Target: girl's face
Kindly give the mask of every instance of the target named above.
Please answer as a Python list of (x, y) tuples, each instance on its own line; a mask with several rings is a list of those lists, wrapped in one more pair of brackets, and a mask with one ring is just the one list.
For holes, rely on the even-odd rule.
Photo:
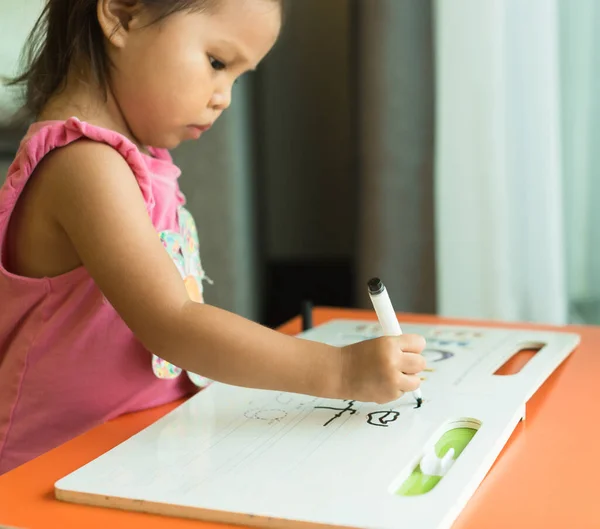
[[(108, 52), (115, 67), (111, 76), (111, 89), (119, 110), (132, 134), (140, 144), (172, 149), (185, 140), (196, 139), (212, 124), (230, 104), (232, 87), (236, 79), (249, 70), (253, 70), (275, 44), (281, 25), (281, 14), (279, 4), (270, 0), (222, 0), (214, 12), (178, 12), (155, 24), (149, 25), (143, 13), (129, 20), (128, 29), (121, 29), (111, 37)], [(121, 2), (99, 1), (99, 20), (110, 36), (110, 17), (124, 16), (110, 7)]]

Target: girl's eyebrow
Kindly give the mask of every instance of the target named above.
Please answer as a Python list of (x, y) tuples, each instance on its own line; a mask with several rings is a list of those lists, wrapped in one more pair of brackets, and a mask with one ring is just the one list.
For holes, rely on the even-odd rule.
[[(234, 62), (245, 64), (251, 64), (250, 59), (245, 55), (240, 47), (234, 43), (230, 41), (221, 39), (216, 42), (217, 46), (222, 46), (228, 48), (235, 56)], [(255, 71), (257, 67), (253, 67), (248, 70), (251, 71)]]

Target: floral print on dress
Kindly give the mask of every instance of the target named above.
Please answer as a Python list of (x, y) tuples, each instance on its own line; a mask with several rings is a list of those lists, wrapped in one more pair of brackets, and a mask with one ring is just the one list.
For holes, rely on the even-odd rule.
[[(163, 245), (179, 271), (191, 300), (198, 303), (203, 303), (203, 280), (213, 283), (206, 275), (201, 264), (199, 249), (199, 239), (193, 216), (181, 205), (178, 210), (178, 219), (179, 231), (166, 230), (158, 233)], [(156, 377), (163, 379), (174, 379), (181, 375), (182, 369), (153, 354), (152, 359), (152, 368)], [(186, 374), (196, 386), (203, 388), (209, 385), (212, 381), (200, 375), (187, 371)]]

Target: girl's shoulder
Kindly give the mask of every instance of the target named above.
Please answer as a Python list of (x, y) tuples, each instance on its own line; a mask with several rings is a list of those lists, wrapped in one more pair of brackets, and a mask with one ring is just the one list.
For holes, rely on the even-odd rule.
[[(6, 240), (3, 265), (12, 273), (29, 278), (42, 277), (59, 277), (80, 266), (81, 262), (60, 221), (66, 215), (75, 216), (83, 223), (82, 207), (88, 208), (102, 200), (105, 212), (110, 210), (109, 198), (121, 194), (141, 191), (148, 212), (155, 201), (148, 170), (141, 154), (131, 142), (112, 131), (75, 120), (33, 123), (23, 140), (0, 193), (0, 243)], [(104, 220), (100, 213), (87, 227), (92, 233)]]
[[(151, 154), (147, 155), (140, 151), (136, 145), (125, 136), (113, 130), (71, 117), (66, 120), (51, 120), (34, 122), (29, 128), (21, 143), (17, 158), (27, 163), (20, 169), (34, 169), (44, 157), (54, 151), (61, 150), (83, 140), (99, 145), (105, 145), (110, 147), (124, 158), (134, 171), (146, 170), (148, 159), (154, 159), (171, 160), (168, 153), (158, 149), (151, 149)], [(106, 152), (110, 152), (105, 149), (100, 149)]]
[(143, 153), (133, 142), (118, 132), (80, 120), (75, 117), (64, 120), (41, 121), (31, 124), (26, 134), (22, 140), (15, 158), (8, 171), (2, 203), (0, 209), (10, 207), (18, 199), (32, 175), (49, 180), (48, 175), (81, 175), (90, 174), (90, 167), (96, 175), (116, 164), (126, 164), (130, 173), (136, 180), (149, 207), (153, 206), (151, 174), (164, 172), (177, 173), (178, 169), (174, 166), (168, 152), (160, 149), (150, 149), (150, 154)]

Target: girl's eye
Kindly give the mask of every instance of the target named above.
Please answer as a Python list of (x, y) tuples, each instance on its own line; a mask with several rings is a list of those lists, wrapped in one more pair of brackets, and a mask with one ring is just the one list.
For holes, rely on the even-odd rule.
[(222, 62), (218, 60), (213, 57), (209, 57), (209, 60), (212, 67), (215, 71), (220, 71), (225, 69), (226, 65)]

